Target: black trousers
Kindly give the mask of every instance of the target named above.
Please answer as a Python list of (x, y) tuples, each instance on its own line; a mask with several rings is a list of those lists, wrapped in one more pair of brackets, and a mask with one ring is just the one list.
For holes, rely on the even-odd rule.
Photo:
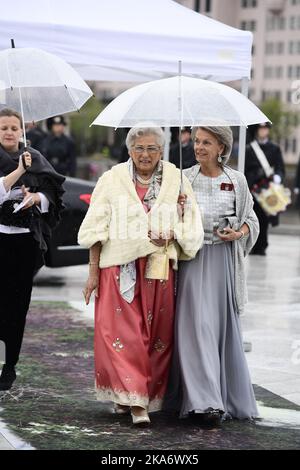
[(260, 230), (258, 238), (256, 243), (253, 248), (252, 252), (259, 251), (265, 251), (268, 246), (268, 228), (270, 220), (269, 216), (267, 215), (266, 214), (254, 197), (254, 210), (258, 218), (260, 226)]
[(23, 339), (27, 313), (30, 303), (36, 259), (39, 254), (38, 244), (34, 239), (31, 233), (17, 234), (6, 234), (0, 233), (0, 339), (6, 344), (6, 364), (14, 366), (18, 361)]

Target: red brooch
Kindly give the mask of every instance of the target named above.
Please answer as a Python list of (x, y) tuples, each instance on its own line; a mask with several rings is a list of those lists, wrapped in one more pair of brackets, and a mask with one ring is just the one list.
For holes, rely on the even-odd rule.
[(234, 185), (230, 183), (221, 183), (220, 189), (226, 191), (233, 191), (234, 187)]

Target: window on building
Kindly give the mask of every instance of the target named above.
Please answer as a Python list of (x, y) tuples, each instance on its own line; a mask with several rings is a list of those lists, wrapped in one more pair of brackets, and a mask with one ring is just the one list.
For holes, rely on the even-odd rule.
[(276, 78), (280, 79), (281, 77), (282, 79), (283, 73), (283, 68), (282, 66), (278, 66), (277, 68), (276, 66)]
[(288, 69), (287, 74), (288, 78), (293, 78), (293, 68), (292, 66), (288, 66)]
[(271, 55), (274, 53), (274, 43), (270, 42), (267, 42), (266, 44), (266, 48), (265, 50), (266, 54)]
[(244, 8), (255, 8), (257, 5), (257, 0), (241, 0), (241, 7)]
[(269, 66), (266, 66), (264, 69), (264, 78), (272, 78), (273, 76), (273, 67)]
[(277, 53), (279, 54), (283, 54), (284, 52), (284, 43), (282, 42), (278, 42), (277, 47)]
[(279, 30), (285, 30), (286, 26), (286, 19), (285, 17), (272, 15), (273, 16), (268, 16), (266, 22), (266, 26), (268, 31)]
[(253, 32), (256, 31), (256, 21), (253, 20), (249, 22), (249, 30)]
[(285, 30), (286, 24), (286, 18), (284, 17), (279, 17), (278, 20), (278, 29), (281, 30)]
[(295, 16), (291, 16), (290, 19), (290, 29), (293, 30), (295, 29), (296, 23), (296, 18)]
[(297, 153), (297, 142), (296, 138), (293, 138), (292, 141), (292, 151), (293, 153)]
[(199, 12), (201, 12), (201, 0), (194, 0), (194, 11)]
[(205, 11), (206, 13), (210, 13), (212, 9), (212, 0), (206, 0), (205, 3)]
[(289, 139), (285, 138), (287, 139), (284, 139), (284, 151), (287, 152), (289, 151)]
[(289, 52), (290, 54), (294, 54), (294, 41), (289, 41)]
[(274, 95), (274, 99), (275, 98), (280, 101), (281, 101), (281, 91), (275, 91), (273, 97)]
[(287, 103), (291, 103), (291, 98), (292, 94), (291, 90), (288, 90), (286, 95), (286, 99)]

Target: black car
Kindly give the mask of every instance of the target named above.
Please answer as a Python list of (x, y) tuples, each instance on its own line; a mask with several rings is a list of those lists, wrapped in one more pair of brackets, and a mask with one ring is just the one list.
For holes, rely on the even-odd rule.
[(88, 250), (83, 248), (78, 245), (77, 240), (78, 231), (89, 206), (91, 194), (95, 186), (95, 182), (91, 182), (80, 179), (67, 177), (64, 186), (65, 192), (63, 196), (63, 201), (65, 208), (62, 213), (62, 218), (59, 224), (53, 232), (45, 258), (46, 266), (51, 267), (59, 267), (83, 264), (88, 263)]

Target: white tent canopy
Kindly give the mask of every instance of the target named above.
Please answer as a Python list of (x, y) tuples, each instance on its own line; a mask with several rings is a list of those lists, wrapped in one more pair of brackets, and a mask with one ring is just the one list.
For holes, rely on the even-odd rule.
[(199, 14), (171, 0), (44, 0), (40, 2), (33, 0), (15, 0), (12, 5), (5, 0), (0, 0), (0, 49), (10, 48), (10, 39), (14, 38), (17, 47), (35, 47), (56, 54), (71, 64), (87, 80), (144, 81), (177, 74), (178, 60), (183, 60), (183, 73), (216, 81), (228, 81), (250, 77), (252, 33), (236, 29)]

